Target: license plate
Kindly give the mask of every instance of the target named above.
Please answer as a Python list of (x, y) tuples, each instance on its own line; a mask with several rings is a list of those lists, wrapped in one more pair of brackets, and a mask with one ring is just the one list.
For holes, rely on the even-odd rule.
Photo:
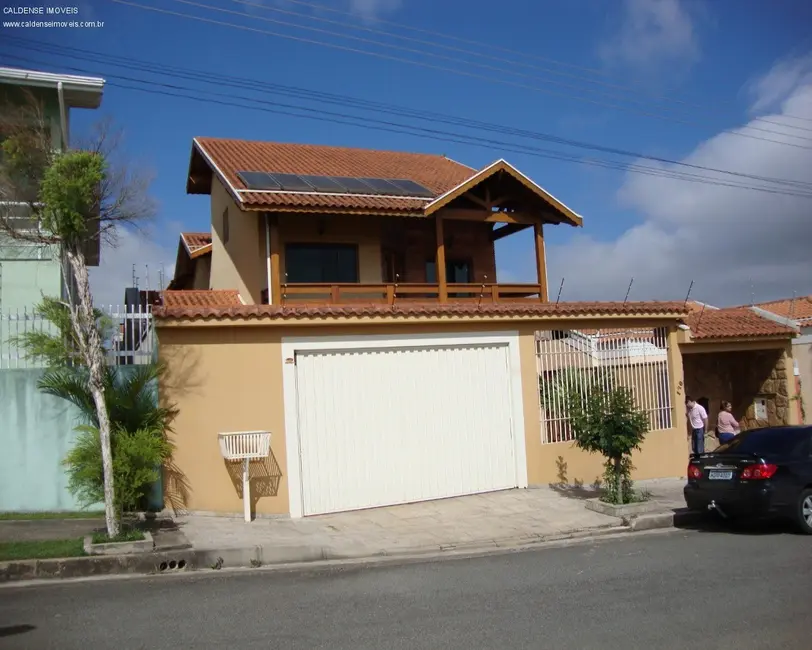
[(709, 480), (731, 480), (733, 477), (733, 472), (731, 471), (709, 470)]

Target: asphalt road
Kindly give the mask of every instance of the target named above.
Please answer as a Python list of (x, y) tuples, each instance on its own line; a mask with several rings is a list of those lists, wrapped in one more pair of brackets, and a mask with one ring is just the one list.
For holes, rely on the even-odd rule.
[(557, 650), (602, 648), (635, 649), (735, 648), (739, 650), (771, 647), (808, 650), (812, 645), (811, 587), (812, 583), (812, 538), (770, 529), (740, 534), (695, 531), (646, 536), (492, 557), (390, 567), (359, 568), (294, 574), (256, 571), (49, 585), (0, 589), (0, 649), (60, 649), (256, 649), (407, 650), (548, 648)]

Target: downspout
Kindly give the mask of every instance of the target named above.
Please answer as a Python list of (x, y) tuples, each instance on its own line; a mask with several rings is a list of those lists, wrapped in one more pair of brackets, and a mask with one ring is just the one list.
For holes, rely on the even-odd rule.
[(58, 97), (60, 112), (61, 137), (61, 141), (63, 151), (67, 150), (69, 145), (67, 127), (67, 116), (63, 90), (63, 82), (59, 81), (57, 85)]
[(271, 263), (270, 240), (270, 230), (269, 221), (270, 217), (268, 212), (265, 212), (265, 230), (266, 252), (266, 273), (267, 279), (268, 305), (273, 304), (271, 276)]

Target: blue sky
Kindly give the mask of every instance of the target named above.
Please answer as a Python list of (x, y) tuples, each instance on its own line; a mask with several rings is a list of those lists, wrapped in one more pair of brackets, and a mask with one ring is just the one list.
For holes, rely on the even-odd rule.
[[(575, 157), (630, 161), (593, 151), (414, 120), (410, 124), (499, 140), (485, 147), (250, 110), (245, 99), (231, 100), (241, 106), (215, 104), (229, 94), (271, 102), (295, 103), (322, 110), (347, 110), (264, 93), (254, 88), (233, 89), (121, 66), (135, 59), (232, 78), (236, 76), (477, 120), (709, 167), (812, 184), (812, 6), (804, 0), (509, 0), (497, 4), (480, 0), (319, 0), (303, 3), (284, 0), (131, 0), (140, 7), (99, 0), (79, 3), (79, 20), (104, 20), (104, 27), (92, 29), (2, 29), (0, 64), (100, 76), (108, 80), (101, 111), (75, 111), (73, 132), (80, 132), (105, 115), (123, 128), (128, 156), (154, 173), (152, 192), (161, 207), (148, 239), (123, 232), (118, 251), (107, 251), (93, 284), (102, 301), (117, 300), (136, 262), (142, 286), (147, 264), (155, 287), (160, 266), (171, 271), (179, 230), (208, 230), (208, 198), (185, 195), (185, 180), (192, 137), (213, 136), (315, 143), (439, 153), (479, 168), (503, 156), (585, 217), (583, 229), (548, 228), (549, 280), (555, 294), (564, 276), (562, 299), (622, 299), (633, 276), (632, 299), (681, 298), (694, 280), (693, 297), (724, 305), (812, 292), (812, 267), (804, 241), (812, 241), (811, 198), (686, 182), (536, 156), (509, 150), (530, 144)], [(502, 279), (532, 280), (532, 242), (523, 232), (502, 241), (497, 260)], [(157, 93), (178, 91), (157, 84), (182, 85), (197, 101)], [(379, 29), (424, 42), (380, 35)], [(184, 15), (169, 15), (144, 8), (154, 7)], [(26, 1), (14, 5), (37, 6), (50, 3)], [(357, 113), (402, 122), (404, 118)], [(436, 33), (407, 31), (406, 26)]]

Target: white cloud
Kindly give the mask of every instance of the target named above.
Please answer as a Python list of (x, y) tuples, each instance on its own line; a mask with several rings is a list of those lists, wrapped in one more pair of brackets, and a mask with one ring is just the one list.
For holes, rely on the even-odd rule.
[(101, 254), (101, 263), (98, 267), (90, 269), (91, 289), (96, 305), (122, 305), (124, 300), (124, 289), (133, 286), (133, 264), (140, 288), (146, 289), (149, 284), (151, 289), (159, 289), (160, 272), (163, 267), (165, 287), (171, 279), (174, 271), (177, 248), (160, 244), (153, 239), (135, 231), (121, 228), (119, 232), (117, 247), (103, 247)]
[(652, 68), (659, 65), (676, 63), (687, 64), (696, 62), (700, 56), (700, 49), (692, 17), (685, 4), (679, 0), (624, 0), (622, 21), (617, 32), (599, 47), (599, 55), (608, 63), (623, 64), (639, 68)]
[[(805, 56), (788, 59), (773, 66), (771, 70), (748, 85), (747, 89), (753, 100), (751, 108), (752, 113), (779, 109), (782, 103), (788, 99), (798, 87), (805, 85), (812, 84), (812, 53)], [(798, 125), (797, 120), (794, 124)]]
[(350, 0), (350, 10), (361, 18), (367, 21), (372, 21), (385, 15), (389, 15), (397, 11), (402, 5), (402, 0)]
[[(643, 215), (643, 222), (609, 242), (597, 241), (586, 234), (597, 215), (585, 215), (585, 231), (567, 245), (549, 248), (549, 274), (551, 284), (566, 276), (564, 295), (567, 300), (582, 299), (622, 300), (631, 277), (635, 280), (630, 299), (683, 299), (693, 279), (693, 297), (720, 305), (748, 303), (753, 295), (760, 300), (812, 293), (812, 257), (809, 253), (809, 243), (812, 239), (812, 198), (787, 196), (629, 173), (619, 193), (620, 201)], [(812, 194), (812, 150), (787, 146), (722, 133), (700, 144), (684, 162), (756, 175), (793, 180), (810, 184), (802, 191)], [(789, 114), (812, 119), (812, 80), (806, 77), (804, 83), (787, 91), (779, 113), (767, 117), (776, 121)]]

